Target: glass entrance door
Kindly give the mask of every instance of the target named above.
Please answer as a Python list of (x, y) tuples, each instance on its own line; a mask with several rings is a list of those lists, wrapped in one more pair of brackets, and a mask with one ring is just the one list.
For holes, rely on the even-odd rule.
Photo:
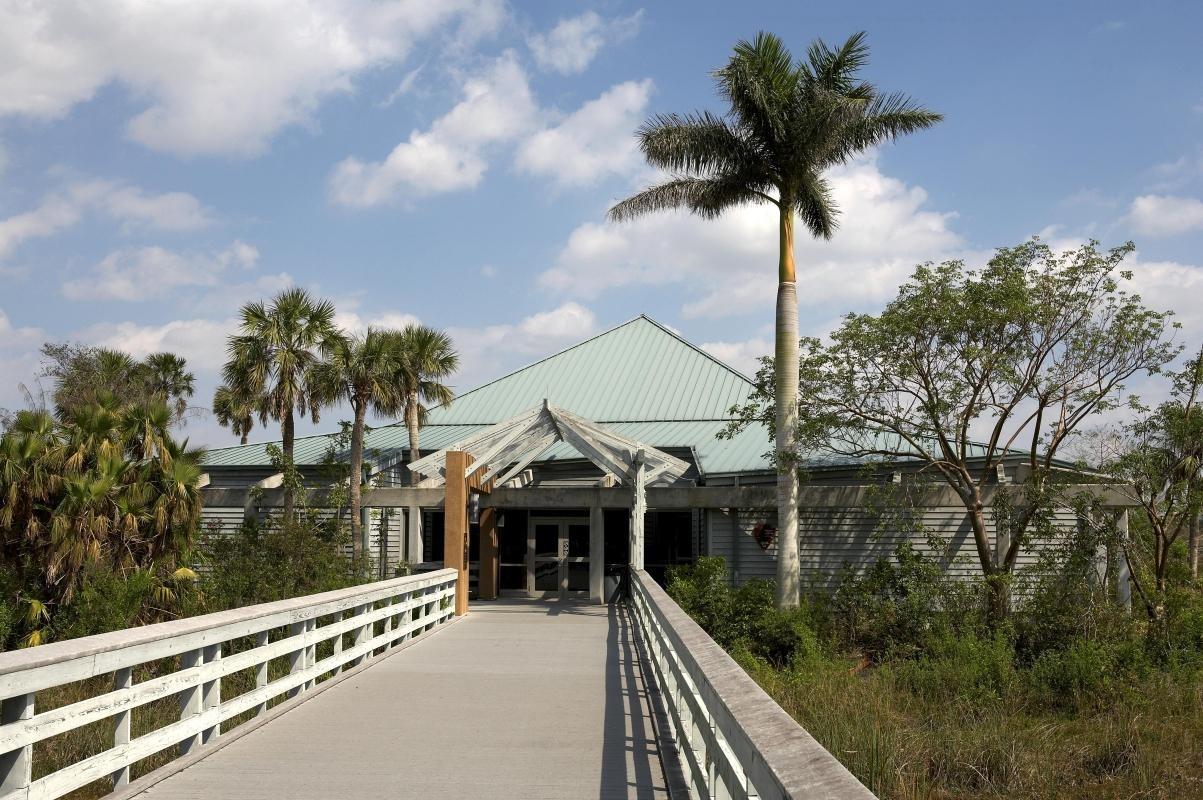
[(574, 519), (553, 519), (532, 517), (529, 522), (527, 555), (528, 563), (528, 593), (532, 596), (557, 596), (563, 600), (571, 594), (588, 592), (589, 564), (589, 525), (587, 521)]

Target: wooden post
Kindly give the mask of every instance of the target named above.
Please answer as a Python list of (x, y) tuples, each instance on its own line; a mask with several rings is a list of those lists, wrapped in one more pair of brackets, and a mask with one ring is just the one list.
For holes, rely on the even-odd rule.
[(479, 550), (480, 570), (478, 595), (483, 600), (497, 600), (499, 575), (498, 555), (497, 510), (491, 507), (480, 509), (480, 546)]
[[(5, 794), (27, 789), (31, 785), (32, 775), (33, 745), (26, 746), (0, 755), (0, 792)], [(0, 704), (0, 724), (8, 724), (29, 719), (34, 716), (34, 693), (28, 693), (5, 699)]]
[[(303, 671), (305, 667), (305, 653), (308, 648), (298, 643), (307, 629), (307, 621), (300, 621), (289, 624), (288, 632), (289, 638), (297, 640), (293, 642), (296, 648), (289, 652), (289, 673), (294, 675)], [(303, 683), (288, 690), (286, 697), (291, 698), (298, 696), (303, 690)]]
[(468, 612), (468, 576), (466, 558), (466, 551), (468, 524), (467, 507), (469, 492), (466, 472), (472, 458), (468, 453), (460, 451), (447, 451), (445, 463), (446, 498), (445, 502), (444, 567), (458, 570), (455, 600), (455, 616), (462, 616)]
[[(114, 716), (114, 747), (130, 743), (131, 727), (131, 712), (128, 708)], [(118, 669), (114, 672), (114, 689), (118, 690), (132, 688), (132, 669), (127, 667)], [(130, 778), (130, 768), (128, 764), (115, 771), (112, 775), (113, 788), (118, 789), (128, 785)]]
[[(212, 680), (204, 682), (202, 689), (202, 708), (206, 711), (218, 708), (221, 702), (221, 682), (220, 677), (216, 677)], [(203, 647), (203, 660), (205, 664), (214, 663), (221, 660), (222, 654), (221, 643)], [(209, 744), (220, 735), (220, 722), (202, 731), (201, 738), (201, 744)]]
[[(269, 660), (265, 660), (256, 665), (256, 688), (260, 688), (264, 687), (268, 684), (269, 674)], [(269, 631), (265, 630), (260, 632), (256, 635), (256, 648), (261, 648), (266, 647), (269, 643), (270, 638)], [(256, 706), (256, 715), (258, 716), (267, 712), (267, 702), (265, 701)]]
[(647, 506), (646, 499), (646, 476), (644, 470), (644, 453), (641, 449), (636, 455), (633, 466), (634, 477), (632, 515), (630, 530), (630, 554), (629, 563), (632, 571), (638, 571), (644, 569), (644, 526)]
[[(1115, 588), (1117, 601), (1128, 610), (1131, 611), (1131, 577), (1127, 559), (1125, 558), (1121, 549), (1118, 555), (1117, 562), (1116, 584)], [(1117, 520), (1118, 535), (1125, 543), (1128, 538), (1129, 532), (1129, 518), (1128, 509), (1124, 508), (1120, 513)]]
[(406, 540), (405, 557), (412, 569), (423, 560), (422, 513), (420, 506), (412, 505), (406, 508)]
[[(202, 683), (198, 683), (180, 692), (180, 719), (183, 721), (202, 712), (203, 708)], [(194, 649), (181, 654), (181, 670), (185, 670), (200, 666), (203, 662), (203, 649)], [(185, 756), (197, 749), (201, 743), (201, 735), (198, 731), (179, 742), (179, 756)]]
[(596, 505), (589, 508), (590, 517), (589, 562), (589, 595), (592, 602), (604, 605), (607, 599), (604, 594), (605, 555), (604, 548), (604, 511), (600, 505)]

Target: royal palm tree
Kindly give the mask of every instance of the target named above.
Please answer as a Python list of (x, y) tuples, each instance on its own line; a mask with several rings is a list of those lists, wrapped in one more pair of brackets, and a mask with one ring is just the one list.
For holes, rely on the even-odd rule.
[(636, 134), (648, 164), (669, 173), (667, 179), (613, 206), (608, 215), (617, 222), (657, 211), (682, 207), (709, 220), (738, 205), (766, 203), (776, 207), (779, 218), (779, 251), (775, 349), (776, 449), (781, 464), (778, 480), (778, 605), (786, 607), (798, 605), (800, 592), (798, 552), (798, 474), (795, 462), (799, 340), (794, 242), (795, 217), (814, 237), (831, 238), (838, 221), (825, 171), (886, 140), (932, 126), (942, 118), (899, 94), (884, 94), (857, 76), (869, 56), (863, 32), (854, 35), (835, 51), (818, 39), (811, 45), (804, 60), (796, 61), (777, 36), (760, 32), (752, 42), (739, 41), (727, 65), (715, 73), (718, 92), (730, 105), (724, 117), (707, 112), (661, 115), (649, 119)]
[(452, 389), (441, 381), (453, 374), (458, 367), (459, 358), (447, 333), (419, 325), (409, 325), (397, 337), (402, 360), (395, 378), (402, 394), (404, 417), (409, 439), (409, 464), (419, 459), (419, 430), (424, 421), (428, 405), (448, 404), (455, 397)]
[[(338, 334), (333, 323), (334, 305), (327, 300), (315, 300), (303, 289), (295, 288), (279, 293), (268, 306), (261, 302), (250, 303), (241, 308), (241, 332), (228, 338), (228, 359), (223, 370), (223, 382), (238, 393), (254, 397), (260, 423), (266, 425), (269, 418), (280, 422), (284, 471), (291, 472), (293, 465), (295, 414), (310, 415), (314, 423), (320, 419), (320, 403), (313, 403), (308, 391), (308, 373), (319, 360), (319, 350)], [(293, 488), (287, 480), (284, 487), (283, 518), (287, 521), (292, 519), (294, 504)]]
[(392, 332), (369, 328), (364, 334), (338, 337), (330, 341), (324, 349), (325, 359), (312, 370), (310, 396), (324, 406), (343, 401), (350, 403), (353, 415), (350, 448), (350, 512), (354, 558), (358, 561), (367, 551), (361, 516), (361, 496), (364, 436), (367, 412), (371, 410), (378, 415), (397, 415), (402, 407), (402, 395), (395, 377), (402, 363), (398, 337)]
[(255, 401), (252, 396), (240, 393), (228, 385), (222, 384), (215, 390), (212, 409), (214, 416), (221, 426), (228, 427), (235, 436), (239, 436), (241, 445), (247, 444), (249, 433), (253, 429), (256, 410)]

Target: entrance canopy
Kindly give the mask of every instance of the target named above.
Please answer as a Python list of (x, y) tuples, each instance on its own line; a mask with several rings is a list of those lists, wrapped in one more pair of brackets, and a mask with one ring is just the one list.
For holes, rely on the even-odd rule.
[(450, 451), (466, 452), (473, 458), (466, 477), (478, 476), (481, 485), (491, 481), (494, 486), (501, 486), (518, 475), (558, 442), (565, 442), (616, 481), (632, 487), (671, 483), (685, 474), (689, 467), (688, 463), (655, 448), (612, 432), (604, 427), (549, 404), (545, 399), (543, 404), (415, 461), (410, 466), (411, 471), (426, 476), (421, 485), (436, 487), (444, 484), (446, 475), (446, 454)]

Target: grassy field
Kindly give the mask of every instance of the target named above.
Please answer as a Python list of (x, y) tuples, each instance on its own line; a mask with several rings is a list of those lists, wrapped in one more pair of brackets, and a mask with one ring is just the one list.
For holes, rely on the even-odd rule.
[(1073, 710), (1041, 708), (1021, 697), (923, 696), (900, 671), (887, 667), (857, 669), (854, 662), (829, 661), (804, 670), (781, 670), (744, 658), (745, 666), (766, 691), (880, 797), (895, 800), (926, 798), (1077, 798), (1095, 800), (1139, 798), (1203, 798), (1203, 682), (1177, 681), (1164, 674), (1153, 676), (1137, 690), (1125, 691), (1106, 708)]

